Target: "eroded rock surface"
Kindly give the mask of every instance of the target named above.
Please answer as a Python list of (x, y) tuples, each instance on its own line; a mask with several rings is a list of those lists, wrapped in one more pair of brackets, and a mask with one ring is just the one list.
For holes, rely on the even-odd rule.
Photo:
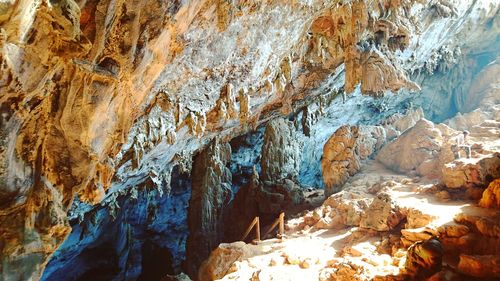
[[(67, 221), (80, 217), (87, 221), (93, 211), (107, 208), (111, 217), (124, 218), (115, 198), (152, 190), (170, 197), (172, 172), (177, 165), (190, 170), (194, 152), (204, 149), (216, 135), (226, 141), (259, 126), (281, 114), (287, 115), (296, 112), (319, 96), (335, 91), (344, 97), (353, 92), (380, 96), (386, 91), (423, 90), (422, 99), (437, 98), (421, 103), (437, 117), (454, 113), (431, 110), (433, 105), (456, 104), (458, 109), (469, 106), (464, 94), (469, 88), (456, 81), (473, 80), (474, 74), (496, 55), (498, 48), (490, 47), (498, 32), (497, 7), (488, 1), (276, 1), (257, 3), (246, 1), (107, 1), (57, 1), (37, 0), (33, 1), (1, 1), (0, 6), (0, 108), (1, 112), (0, 157), (0, 245), (2, 273), (10, 279), (38, 279), (48, 259), (70, 233), (77, 235), (77, 228), (72, 229)], [(117, 276), (123, 276), (127, 270), (140, 271), (141, 265), (135, 260), (132, 270), (119, 261), (113, 263)], [(465, 62), (470, 58), (481, 63), (471, 69)], [(81, 240), (98, 239), (99, 235), (82, 234)], [(127, 244), (125, 252), (143, 246)], [(69, 246), (78, 245), (80, 239), (72, 239)], [(119, 233), (120, 241), (126, 241), (124, 231)], [(143, 232), (150, 223), (140, 223)], [(443, 80), (449, 81), (444, 88), (440, 89)], [(99, 241), (89, 241), (85, 248)]]
[(293, 123), (283, 118), (278, 118), (269, 122), (266, 126), (261, 156), (261, 179), (264, 181), (275, 181), (288, 178), (289, 179), (296, 179), (300, 168), (301, 144), (295, 135), (295, 131)]
[[(299, 280), (444, 280), (451, 278), (458, 280), (470, 280), (474, 278), (498, 278), (499, 229), (497, 210), (486, 208), (472, 193), (471, 188), (483, 191), (489, 181), (485, 177), (479, 178), (480, 182), (472, 187), (468, 185), (454, 188), (445, 185), (442, 178), (431, 178), (414, 172), (422, 161), (436, 161), (436, 169), (445, 167), (446, 163), (440, 164), (440, 153), (423, 154), (422, 159), (409, 163), (410, 168), (403, 173), (390, 170), (377, 160), (365, 161), (361, 170), (347, 179), (343, 190), (330, 196), (321, 206), (287, 222), (287, 240), (269, 239), (255, 245), (245, 244), (245, 253), (235, 260), (222, 280), (245, 279), (257, 280), (290, 276)], [(422, 118), (414, 126), (386, 145), (386, 147), (407, 142), (408, 135), (418, 136), (417, 132), (426, 131), (435, 132), (435, 138), (424, 137), (438, 152), (448, 145), (445, 136), (455, 130), (443, 125), (436, 125)], [(458, 161), (493, 161), (490, 167), (500, 167), (499, 163), (495, 162), (496, 155), (490, 152), (500, 149), (498, 140), (493, 137), (497, 134), (497, 129), (491, 129), (488, 134), (471, 133), (472, 142), (477, 143), (480, 138), (484, 149), (476, 149), (473, 157), (469, 160), (465, 158), (451, 159), (452, 163)], [(484, 191), (484, 198), (489, 198), (497, 181), (493, 181), (488, 189)], [(412, 148), (429, 152), (417, 142)]]
[(192, 195), (189, 203), (188, 222), (190, 233), (187, 243), (187, 257), (186, 262), (188, 266), (188, 273), (194, 275), (201, 263), (218, 244), (222, 241), (224, 208), (228, 205), (232, 196), (231, 183), (231, 173), (228, 167), (231, 153), (231, 148), (229, 144), (222, 142), (217, 138), (210, 143), (208, 147), (195, 157), (193, 162), (192, 179)]

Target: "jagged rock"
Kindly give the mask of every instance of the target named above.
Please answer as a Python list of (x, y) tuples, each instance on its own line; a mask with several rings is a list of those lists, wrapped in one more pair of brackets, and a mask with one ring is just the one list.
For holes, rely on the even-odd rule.
[(262, 148), (261, 165), (262, 170), (261, 177), (263, 181), (269, 181), (271, 182), (287, 178), (292, 179), (297, 177), (300, 166), (301, 158), (301, 145), (295, 136), (295, 132), (293, 123), (283, 118), (278, 118), (269, 122), (264, 133), (264, 143)]
[[(67, 213), (82, 217), (103, 204), (119, 216), (114, 193), (152, 183), (167, 182), (160, 174), (151, 177), (152, 171), (169, 170), (205, 147), (215, 134), (226, 140), (264, 123), (279, 112), (295, 112), (297, 103), (306, 102), (326, 85), (344, 85), (348, 93), (359, 87), (366, 94), (412, 85), (405, 74), (406, 69), (420, 69), (434, 49), (439, 49), (439, 59), (433, 58), (428, 66), (432, 71), (449, 69), (459, 52), (440, 46), (451, 39), (482, 56), (485, 52), (474, 43), (476, 36), (488, 43), (496, 32), (494, 7), (483, 7), (483, 0), (455, 6), (458, 19), (441, 19), (437, 26), (431, 14), (446, 15), (447, 11), (439, 6), (433, 8), (410, 1), (352, 1), (333, 3), (325, 0), (268, 2), (236, 1), (46, 1), (8, 1), (0, 2), (1, 128), (1, 214), (0, 218), (2, 273), (10, 279), (37, 279), (48, 259), (65, 238), (68, 230)], [(237, 89), (249, 89), (249, 85), (257, 89), (247, 96), (235, 97)], [(85, 207), (73, 203), (76, 195)], [(442, 34), (440, 42), (428, 41)], [(168, 94), (168, 102), (157, 96)], [(120, 275), (127, 268), (119, 265)], [(448, 83), (456, 85), (457, 76)], [(165, 186), (165, 196), (169, 196), (169, 188)], [(17, 259), (28, 261), (20, 266)], [(452, 26), (455, 32), (447, 34)]]
[(204, 261), (199, 270), (197, 275), (199, 281), (209, 281), (221, 279), (223, 277), (229, 272), (233, 263), (242, 257), (245, 253), (245, 242), (235, 242), (230, 244), (221, 244), (213, 251), (211, 253), (208, 259)]
[(387, 231), (394, 228), (403, 219), (403, 215), (399, 211), (392, 200), (389, 194), (384, 193), (380, 193), (371, 203), (368, 208), (361, 216), (360, 227), (368, 228), (379, 231)]
[(435, 127), (433, 123), (425, 119), (420, 119), (415, 125), (415, 126), (404, 133), (394, 141), (384, 146), (379, 152), (376, 158), (379, 161), (389, 168), (399, 172), (409, 172), (418, 169), (425, 161), (432, 160), (438, 155), (442, 145), (442, 133)]
[(340, 127), (330, 138), (323, 147), (323, 156), (321, 163), (323, 174), (323, 180), (325, 184), (325, 197), (339, 191), (348, 178), (358, 172), (361, 164), (360, 161), (367, 158), (380, 148), (385, 141), (385, 131), (382, 127), (376, 126), (349, 126), (345, 125)]
[(443, 247), (439, 241), (435, 239), (430, 239), (423, 241), (417, 242), (410, 247), (407, 254), (405, 265), (405, 273), (411, 276), (415, 280), (422, 280), (431, 276), (440, 271), (442, 266), (442, 261), (444, 253)]
[(364, 198), (361, 196), (355, 197), (347, 192), (342, 191), (329, 197), (323, 204), (322, 208), (326, 208), (323, 212), (323, 222), (321, 219), (316, 226), (323, 228), (341, 228), (345, 226), (359, 226), (362, 216), (368, 208), (371, 200), (368, 198)]
[(479, 202), (479, 206), (486, 208), (500, 208), (500, 180), (498, 179), (495, 180), (489, 184), (488, 188), (483, 192), (481, 200)]
[(221, 241), (223, 233), (223, 215), (224, 209), (229, 203), (232, 196), (231, 183), (231, 173), (228, 167), (231, 153), (231, 148), (228, 143), (224, 143), (216, 138), (211, 142), (209, 146), (195, 157), (193, 162), (192, 179), (192, 195), (189, 203), (188, 220), (189, 230), (190, 234), (187, 241), (187, 253), (188, 274), (194, 276), (200, 264)]
[(419, 91), (420, 87), (415, 83), (408, 79), (402, 71), (398, 70), (388, 58), (380, 52), (369, 51), (361, 53), (360, 60), (365, 62), (362, 67), (361, 82), (361, 90), (366, 93), (372, 93), (372, 95), (380, 95), (388, 89), (396, 92), (403, 88), (406, 88), (412, 91)]
[(470, 161), (465, 162), (461, 160), (456, 160), (445, 165), (442, 170), (442, 180), (445, 185), (450, 188), (458, 188), (470, 186), (482, 186), (488, 178), (500, 178), (500, 153), (496, 152), (491, 157), (487, 157), (482, 159), (478, 159), (472, 162)]
[(334, 266), (336, 268), (323, 270), (320, 274), (319, 280), (324, 281), (336, 280), (337, 281), (348, 281), (352, 280), (355, 281), (359, 281), (363, 280), (361, 275), (356, 269), (353, 265), (346, 263), (341, 263)]
[(458, 264), (458, 270), (464, 274), (480, 278), (500, 278), (500, 256), (496, 255), (492, 255), (474, 256), (462, 254), (460, 256), (460, 260)]

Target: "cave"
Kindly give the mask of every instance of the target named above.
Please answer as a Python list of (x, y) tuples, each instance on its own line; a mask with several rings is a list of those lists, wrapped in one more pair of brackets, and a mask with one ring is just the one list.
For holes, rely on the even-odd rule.
[(500, 90), (500, 3), (489, 0), (411, 0), (211, 1), (110, 1), (106, 0), (26, 1), (0, 1), (0, 280), (146, 280), (150, 281), (269, 280), (340, 280), (373, 281), (428, 280), (432, 281), (495, 280), (500, 279)]

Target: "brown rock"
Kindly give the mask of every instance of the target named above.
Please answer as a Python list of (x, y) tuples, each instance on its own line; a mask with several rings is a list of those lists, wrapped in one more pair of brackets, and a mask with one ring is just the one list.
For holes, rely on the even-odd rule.
[(401, 230), (402, 238), (405, 238), (404, 242), (406, 243), (406, 241), (410, 242), (412, 244), (419, 241), (424, 241), (430, 239), (433, 235), (425, 230), (425, 228), (420, 228), (416, 229), (403, 229)]
[(448, 237), (461, 237), (469, 233), (471, 231), (470, 230), (466, 225), (451, 223), (440, 227), (438, 230), (440, 233)]
[(221, 244), (212, 252), (207, 260), (203, 262), (198, 272), (198, 281), (210, 281), (220, 279), (226, 275), (230, 270), (234, 262), (241, 258), (245, 254), (244, 249), (246, 245), (244, 242), (236, 242), (229, 244)]
[(458, 270), (462, 273), (472, 276), (482, 278), (500, 278), (500, 256), (496, 255), (489, 255), (477, 256), (461, 254), (458, 266)]
[(346, 125), (339, 127), (326, 143), (323, 148), (323, 156), (321, 162), (323, 176), (323, 180), (325, 184), (325, 197), (339, 191), (346, 182), (348, 178), (358, 172), (360, 168), (360, 160), (366, 159), (382, 146), (386, 138), (384, 129), (379, 126), (349, 126)]
[(444, 252), (441, 244), (438, 240), (434, 239), (429, 239), (429, 240), (418, 242), (412, 245), (408, 250), (407, 257), (405, 265), (405, 273), (411, 276), (415, 280), (422, 280), (430, 277), (441, 270), (442, 264), (442, 260)]
[(481, 199), (479, 202), (479, 206), (486, 208), (500, 208), (500, 179), (495, 180), (489, 184), (488, 188), (483, 192)]

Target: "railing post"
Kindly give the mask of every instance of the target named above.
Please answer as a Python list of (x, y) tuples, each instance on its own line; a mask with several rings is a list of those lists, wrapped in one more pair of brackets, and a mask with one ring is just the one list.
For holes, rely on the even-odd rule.
[(280, 212), (279, 219), (279, 238), (283, 238), (284, 234), (284, 212), (282, 212), (281, 214)]
[(259, 243), (260, 241), (260, 222), (259, 217), (256, 217), (257, 222), (256, 225), (256, 239)]

